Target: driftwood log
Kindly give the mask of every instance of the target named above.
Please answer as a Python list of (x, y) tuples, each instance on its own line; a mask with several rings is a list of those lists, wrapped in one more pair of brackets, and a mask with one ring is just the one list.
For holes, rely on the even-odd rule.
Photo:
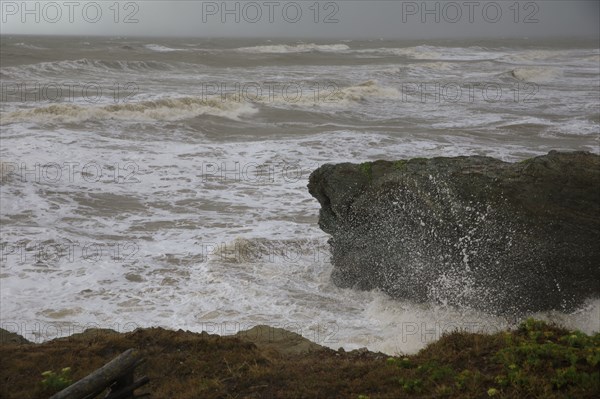
[(133, 391), (149, 381), (146, 376), (134, 382), (134, 369), (143, 361), (139, 352), (133, 349), (129, 349), (100, 368), (82, 379), (54, 395), (49, 399), (81, 399), (92, 398), (98, 395), (110, 386), (111, 390), (106, 397), (108, 399), (117, 399), (134, 398)]

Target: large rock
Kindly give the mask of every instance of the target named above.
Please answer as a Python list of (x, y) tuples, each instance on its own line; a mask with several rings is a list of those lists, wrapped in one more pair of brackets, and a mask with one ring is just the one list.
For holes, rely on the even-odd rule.
[(324, 231), (330, 234), (333, 266), (332, 281), (339, 286), (367, 290), (378, 288), (394, 297), (421, 302), (429, 301), (473, 308), (497, 314), (514, 314), (553, 309), (571, 311), (587, 298), (600, 295), (600, 156), (583, 152), (553, 153), (512, 164), (491, 158), (478, 156), (450, 158), (416, 159), (394, 162), (380, 161), (358, 165), (348, 163), (322, 166), (310, 175), (309, 191), (321, 204), (319, 224)]

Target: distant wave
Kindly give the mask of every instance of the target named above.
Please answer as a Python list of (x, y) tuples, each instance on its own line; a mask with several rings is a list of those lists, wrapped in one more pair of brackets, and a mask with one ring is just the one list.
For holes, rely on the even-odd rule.
[(523, 68), (516, 68), (509, 73), (512, 77), (521, 81), (534, 82), (534, 83), (545, 82), (551, 81), (562, 76), (562, 72), (559, 68), (543, 67), (527, 67)]
[(415, 68), (419, 68), (433, 70), (449, 70), (453, 69), (453, 64), (448, 62), (422, 62), (424, 63), (416, 64), (410, 64), (411, 67)]
[(564, 50), (524, 50), (504, 55), (500, 60), (504, 62), (519, 64), (538, 63), (548, 61), (560, 61), (563, 57), (568, 56), (569, 52)]
[(180, 49), (172, 48), (157, 44), (148, 44), (143, 47), (156, 52), (165, 52), (184, 51), (188, 51), (185, 49)]
[(382, 86), (376, 81), (370, 80), (352, 86), (342, 87), (328, 87), (323, 89), (317, 97), (314, 91), (306, 92), (294, 102), (281, 96), (272, 97), (268, 95), (250, 99), (244, 99), (238, 95), (203, 98), (199, 97), (165, 98), (152, 101), (131, 102), (126, 104), (92, 105), (87, 106), (82, 104), (60, 103), (29, 109), (7, 112), (3, 114), (1, 124), (25, 122), (78, 122), (98, 120), (143, 121), (171, 121), (191, 118), (201, 115), (213, 115), (236, 120), (242, 117), (256, 113), (258, 104), (266, 105), (317, 106), (324, 107), (349, 106), (379, 99), (399, 98), (400, 94), (397, 89)]
[(22, 42), (18, 42), (20, 43), (15, 43), (14, 46), (25, 48), (31, 50), (46, 50), (47, 48), (34, 45)]
[(399, 48), (386, 48), (366, 49), (356, 50), (357, 53), (378, 55), (391, 56), (400, 56), (414, 59), (425, 60), (452, 61), (473, 61), (494, 60), (499, 58), (505, 54), (500, 53), (480, 47), (470, 47), (464, 48), (456, 47), (452, 48), (448, 47), (424, 46), (405, 47)]
[(48, 73), (78, 72), (83, 71), (104, 73), (107, 71), (128, 71), (139, 72), (152, 70), (163, 71), (172, 70), (173, 68), (170, 64), (156, 61), (130, 61), (118, 60), (110, 61), (84, 59), (58, 61), (52, 62), (45, 62), (15, 67), (2, 68), (2, 72), (7, 78), (18, 79), (22, 79), (38, 75), (45, 78)]
[(583, 58), (584, 61), (590, 61), (596, 64), (600, 64), (600, 54), (597, 54), (593, 55)]
[(435, 62), (430, 62), (407, 63), (400, 66), (384, 69), (380, 71), (386, 75), (398, 76), (404, 74), (409, 70), (414, 71), (422, 71), (428, 73), (439, 71), (450, 71), (454, 69), (456, 64), (449, 62)]
[(253, 114), (258, 111), (251, 104), (231, 101), (222, 101), (192, 97), (171, 98), (135, 103), (98, 106), (84, 106), (73, 104), (56, 104), (44, 107), (9, 112), (3, 115), (1, 124), (24, 122), (78, 122), (94, 120), (149, 121), (171, 121), (185, 119), (203, 115), (213, 115), (233, 119), (237, 119), (243, 116)]
[(300, 44), (296, 45), (269, 45), (248, 47), (238, 48), (237, 51), (249, 53), (280, 53), (278, 54), (295, 53), (320, 52), (342, 52), (350, 49), (349, 45), (343, 44), (320, 45), (314, 44)]

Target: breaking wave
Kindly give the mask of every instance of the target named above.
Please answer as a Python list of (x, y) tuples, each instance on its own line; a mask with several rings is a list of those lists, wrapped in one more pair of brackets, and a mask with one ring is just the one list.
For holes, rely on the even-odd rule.
[(319, 45), (310, 43), (312, 44), (284, 45), (269, 45), (248, 47), (238, 48), (237, 51), (248, 53), (272, 53), (281, 54), (296, 53), (319, 52), (332, 52), (332, 53), (348, 51), (351, 48), (345, 44)]
[(443, 61), (472, 61), (495, 60), (503, 55), (497, 52), (493, 52), (481, 47), (455, 48), (438, 47), (422, 45), (423, 46), (396, 48), (384, 48), (357, 50), (358, 53), (380, 55), (407, 57), (413, 59)]
[(143, 47), (152, 51), (159, 52), (167, 52), (182, 51), (186, 51), (188, 50), (182, 49), (171, 48), (169, 47), (157, 44), (148, 44)]
[[(525, 64), (545, 62), (558, 61), (569, 55), (568, 52), (561, 50), (526, 50), (508, 54), (499, 59), (503, 62), (521, 64)], [(577, 55), (574, 51), (572, 55)]]
[(44, 107), (9, 112), (3, 115), (1, 124), (6, 124), (22, 122), (78, 122), (94, 120), (149, 121), (171, 121), (185, 119), (203, 115), (213, 115), (236, 120), (242, 116), (255, 114), (258, 110), (249, 103), (204, 99), (196, 97), (186, 97), (184, 98), (170, 98), (153, 101), (146, 101), (135, 103), (98, 106), (84, 106), (73, 104), (56, 104)]
[(344, 87), (340, 87), (332, 85), (325, 87), (317, 94), (311, 91), (310, 93), (306, 92), (294, 99), (286, 99), (281, 96), (274, 98), (272, 101), (265, 96), (258, 101), (262, 102), (266, 102), (278, 104), (306, 106), (348, 106), (362, 103), (373, 100), (384, 99), (400, 98), (400, 93), (396, 88), (382, 86), (375, 80), (369, 80), (353, 86)]
[(332, 95), (332, 99), (344, 102), (363, 102), (369, 99), (382, 98), (399, 98), (400, 93), (397, 89), (389, 87), (384, 87), (378, 84), (378, 82), (374, 80), (370, 80), (361, 83), (355, 86), (351, 86), (341, 89)]
[(14, 46), (19, 47), (21, 47), (30, 50), (46, 50), (47, 48), (34, 45), (22, 42), (18, 43), (15, 43)]
[(116, 60), (112, 61), (100, 60), (91, 60), (83, 57), (83, 59), (58, 61), (56, 62), (45, 62), (16, 67), (7, 67), (2, 69), (2, 73), (9, 78), (14, 79), (23, 79), (33, 77), (47, 78), (47, 74), (53, 74), (81, 72), (94, 73), (92, 72), (104, 73), (108, 71), (121, 72), (167, 71), (173, 69), (173, 66), (167, 63), (152, 61), (134, 61)]
[(528, 67), (524, 68), (517, 68), (511, 71), (510, 74), (512, 77), (517, 79), (521, 81), (534, 82), (546, 82), (551, 81), (562, 76), (561, 70), (556, 68), (540, 67)]

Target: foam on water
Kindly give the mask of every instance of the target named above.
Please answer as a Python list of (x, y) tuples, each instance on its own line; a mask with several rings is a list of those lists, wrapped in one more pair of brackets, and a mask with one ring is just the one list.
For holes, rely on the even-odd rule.
[(83, 59), (46, 62), (15, 67), (10, 67), (2, 68), (2, 73), (9, 79), (18, 80), (21, 84), (25, 83), (21, 79), (48, 79), (49, 76), (64, 76), (65, 79), (73, 79), (73, 73), (79, 73), (88, 74), (94, 76), (107, 73), (114, 73), (131, 72), (135, 73), (156, 71), (162, 72), (174, 69), (173, 66), (167, 63), (155, 61), (136, 61), (122, 60), (110, 61), (81, 58)]
[(35, 45), (22, 42), (18, 43), (15, 43), (14, 46), (16, 46), (24, 48), (31, 50), (45, 50), (48, 48), (37, 46)]
[(505, 54), (498, 60), (507, 63), (528, 65), (535, 64), (545, 64), (549, 65), (554, 64), (561, 64), (563, 65), (573, 59), (582, 60), (589, 59), (591, 54), (598, 53), (598, 50), (580, 49), (543, 50), (539, 49), (527, 49), (529, 50), (511, 51)]
[(249, 104), (232, 101), (225, 101), (185, 97), (187, 98), (165, 99), (124, 104), (97, 106), (85, 106), (73, 104), (56, 104), (38, 108), (9, 112), (3, 115), (1, 123), (6, 124), (24, 122), (37, 122), (41, 123), (54, 122), (80, 122), (94, 120), (149, 121), (173, 121), (208, 114), (233, 119), (237, 119), (243, 116), (250, 115), (258, 111)]
[(399, 99), (401, 94), (399, 90), (393, 87), (386, 87), (375, 80), (369, 80), (355, 85), (343, 87), (336, 85), (325, 86), (320, 92), (313, 92), (308, 95), (298, 95), (299, 91), (293, 92), (288, 96), (280, 96), (272, 98), (265, 94), (255, 101), (274, 106), (283, 106), (294, 107), (298, 106), (321, 107), (325, 109), (332, 107), (346, 107), (350, 106), (363, 105), (368, 101), (386, 99)]
[[(331, 268), (325, 235), (316, 226), (318, 207), (304, 189), (307, 174), (321, 163), (379, 158), (386, 138), (375, 134), (337, 133), (313, 137), (256, 143), (243, 142), (204, 146), (205, 156), (190, 156), (199, 150), (197, 144), (174, 143), (163, 147), (160, 153), (149, 152), (157, 146), (150, 142), (129, 150), (128, 158), (145, 151), (145, 164), (153, 166), (140, 169), (139, 183), (129, 187), (104, 182), (114, 194), (136, 197), (143, 207), (129, 215), (86, 208), (90, 202), (77, 194), (84, 190), (100, 193), (96, 184), (85, 182), (54, 187), (47, 183), (33, 184), (14, 179), (2, 187), (2, 215), (14, 215), (23, 210), (21, 204), (31, 202), (41, 204), (29, 219), (26, 236), (33, 242), (81, 242), (81, 234), (93, 228), (94, 233), (87, 239), (106, 247), (106, 242), (93, 237), (110, 236), (135, 243), (136, 255), (129, 262), (116, 262), (106, 256), (77, 262), (44, 260), (25, 267), (17, 261), (3, 267), (3, 293), (14, 300), (3, 304), (4, 314), (16, 315), (27, 320), (44, 320), (56, 327), (45, 330), (47, 336), (28, 336), (32, 339), (52, 338), (53, 334), (93, 325), (159, 326), (229, 333), (261, 323), (293, 329), (324, 345), (352, 349), (365, 346), (388, 353), (412, 353), (450, 329), (461, 328), (494, 332), (506, 326), (506, 321), (476, 313), (395, 301), (378, 292), (361, 292), (339, 289), (328, 281)], [(220, 159), (236, 160), (242, 164), (271, 165), (272, 180), (259, 180), (257, 171), (254, 179), (222, 181), (218, 176), (205, 182), (197, 178), (194, 184), (180, 178), (192, 176), (202, 168), (203, 162)], [(409, 156), (454, 155), (468, 153), (467, 147), (437, 147), (430, 141), (399, 141), (387, 149), (388, 158), (405, 158)], [(78, 157), (70, 160), (81, 163), (109, 154), (109, 144), (101, 147), (82, 149)], [(48, 153), (40, 161), (49, 162), (55, 160), (52, 148), (42, 146), (19, 159), (25, 162), (40, 158), (41, 150)], [(4, 239), (12, 243), (16, 237), (23, 237), (23, 229), (15, 226), (2, 232)], [(75, 226), (69, 219), (87, 215), (97, 222), (87, 228), (81, 219)], [(61, 203), (58, 213), (46, 213), (60, 197), (72, 199)], [(211, 192), (211, 205), (204, 209), (201, 192)], [(297, 165), (289, 175), (282, 174), (284, 164)], [(578, 315), (577, 324), (565, 315), (565, 325), (578, 326), (582, 318)], [(47, 189), (63, 193), (59, 196), (48, 196)], [(243, 204), (244, 211), (231, 213)], [(63, 130), (57, 136), (73, 135)], [(586, 312), (598, 311), (597, 305)]]
[(185, 49), (181, 49), (173, 48), (157, 44), (148, 44), (144, 46), (144, 47), (152, 51), (158, 52), (161, 53), (167, 52), (184, 51), (188, 51)]
[(345, 44), (334, 44), (322, 45), (311, 43), (307, 44), (289, 45), (270, 45), (246, 47), (237, 49), (238, 51), (246, 53), (253, 53), (262, 54), (260, 53), (287, 54), (300, 53), (317, 52), (334, 53), (347, 51), (351, 48)]
[(539, 83), (552, 81), (553, 80), (558, 79), (562, 76), (562, 72), (559, 68), (543, 67), (528, 67), (526, 68), (517, 68), (511, 71), (511, 75), (515, 78), (522, 81), (526, 81)]
[(440, 47), (423, 45), (421, 46), (397, 48), (389, 47), (373, 49), (368, 49), (356, 50), (356, 52), (364, 54), (373, 54), (402, 56), (414, 59), (425, 60), (452, 61), (472, 61), (493, 60), (502, 57), (503, 53), (493, 52), (479, 47), (459, 48), (454, 48)]

